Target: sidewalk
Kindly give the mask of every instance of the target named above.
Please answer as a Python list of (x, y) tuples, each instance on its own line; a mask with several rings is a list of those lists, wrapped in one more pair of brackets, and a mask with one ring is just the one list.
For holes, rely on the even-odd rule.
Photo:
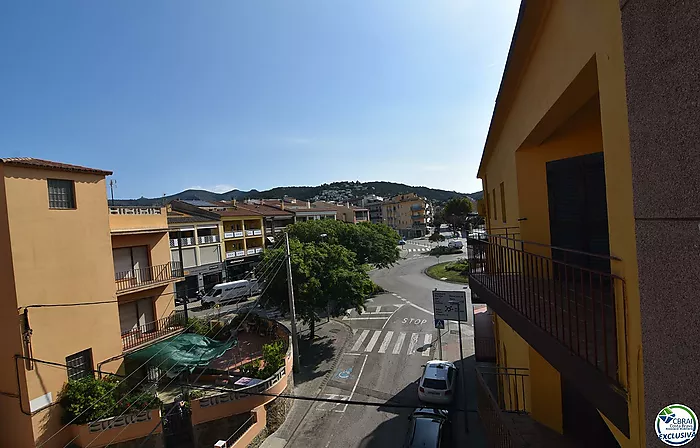
[[(331, 319), (330, 322), (321, 322), (316, 325), (316, 337), (312, 344), (308, 339), (308, 328), (299, 326), (299, 333), (300, 371), (294, 374), (294, 388), (292, 393), (299, 396), (316, 397), (325, 385), (334, 369), (339, 356), (352, 335), (350, 330), (347, 326)], [(285, 447), (288, 441), (302, 422), (314, 403), (306, 400), (295, 400), (284, 422), (276, 432), (267, 437), (260, 448), (280, 448)], [(289, 326), (289, 321), (281, 320), (283, 324)]]

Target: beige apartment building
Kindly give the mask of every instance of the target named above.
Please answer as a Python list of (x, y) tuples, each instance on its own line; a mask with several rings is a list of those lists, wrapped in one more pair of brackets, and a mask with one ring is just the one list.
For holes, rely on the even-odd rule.
[(60, 391), (68, 380), (93, 375), (93, 371), (116, 372), (121, 369), (124, 354), (167, 335), (173, 329), (169, 325), (167, 331), (157, 323), (159, 318), (166, 318), (172, 309), (172, 283), (183, 274), (177, 264), (171, 263), (167, 236), (168, 228), (164, 209), (107, 207), (105, 177), (112, 172), (29, 158), (0, 158), (0, 312), (0, 359), (4, 366), (0, 372), (0, 446), (23, 448), (46, 442), (44, 447), (64, 447), (70, 439), (70, 432), (61, 430), (61, 408), (56, 404)]
[(382, 203), (382, 212), (383, 222), (397, 231), (404, 237), (420, 237), (427, 234), (427, 226), (429, 219), (428, 209), (429, 205), (425, 199), (418, 196), (414, 193), (408, 193), (396, 196)]

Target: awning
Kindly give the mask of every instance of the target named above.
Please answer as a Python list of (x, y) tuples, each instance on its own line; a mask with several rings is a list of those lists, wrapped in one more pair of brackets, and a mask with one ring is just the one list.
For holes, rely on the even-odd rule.
[(191, 372), (197, 367), (206, 367), (214, 359), (218, 358), (233, 345), (234, 341), (220, 342), (194, 333), (183, 333), (172, 338), (159, 342), (127, 355), (126, 359), (135, 363), (157, 367), (162, 371), (168, 371), (169, 376), (187, 370)]

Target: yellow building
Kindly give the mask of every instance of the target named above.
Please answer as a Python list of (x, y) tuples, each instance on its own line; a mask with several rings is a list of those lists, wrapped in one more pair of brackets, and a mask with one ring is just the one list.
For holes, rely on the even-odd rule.
[[(29, 158), (0, 158), (0, 301), (0, 327), (0, 353), (4, 366), (0, 371), (0, 446), (24, 448), (43, 442), (61, 429), (61, 408), (55, 404), (66, 380), (93, 374), (93, 370), (114, 372), (121, 367), (126, 342), (139, 343), (133, 337), (125, 339), (124, 334), (136, 328), (144, 321), (168, 312), (167, 294), (172, 290), (173, 271), (168, 267), (167, 226), (163, 210), (127, 215), (107, 207), (105, 177), (111, 172)], [(61, 431), (43, 446), (50, 448), (65, 446), (70, 439), (69, 431)], [(128, 249), (133, 257), (128, 267), (119, 253)], [(139, 247), (148, 247), (145, 253)]]
[[(486, 303), (494, 314), (492, 334), (475, 334), (477, 340), (490, 336), (494, 342), (497, 365), (480, 375), (480, 412), (500, 406), (502, 411), (525, 410), (530, 418), (563, 436), (551, 445), (562, 447), (568, 438), (588, 446), (662, 446), (654, 431), (656, 414), (667, 405), (680, 402), (700, 411), (700, 396), (695, 385), (697, 362), (681, 354), (698, 352), (697, 328), (676, 313), (697, 313), (697, 277), (687, 277), (689, 259), (697, 259), (698, 228), (696, 188), (698, 163), (697, 134), (697, 84), (679, 73), (697, 65), (697, 57), (681, 54), (687, 46), (676, 36), (697, 35), (699, 22), (683, 19), (697, 13), (697, 4), (674, 5), (649, 1), (523, 1), (478, 173), (483, 182), (488, 239), (470, 241), (472, 301)], [(496, 432), (490, 420), (492, 438), (517, 440), (516, 430)], [(677, 340), (676, 328), (684, 332), (682, 353), (661, 342)]]
[(382, 203), (382, 215), (384, 224), (389, 226), (396, 230), (404, 237), (417, 237), (424, 236), (427, 232), (427, 226), (429, 218), (426, 213), (428, 206), (426, 200), (418, 196), (414, 193), (408, 193), (396, 196)]

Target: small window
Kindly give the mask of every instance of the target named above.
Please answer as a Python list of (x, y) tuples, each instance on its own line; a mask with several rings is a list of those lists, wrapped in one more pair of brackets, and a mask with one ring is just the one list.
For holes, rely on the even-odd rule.
[(76, 209), (75, 200), (74, 181), (70, 180), (48, 179), (49, 208), (54, 209)]
[(498, 220), (497, 207), (496, 191), (495, 188), (492, 190), (493, 208), (493, 213), (494, 211), (493, 218), (494, 220)]
[(66, 356), (67, 373), (69, 381), (93, 376), (93, 368), (92, 349), (88, 349), (67, 357)]
[(447, 388), (447, 384), (445, 380), (442, 380), (426, 378), (423, 381), (423, 387), (435, 390), (446, 390)]
[(505, 191), (504, 184), (502, 181), (500, 184), (501, 211), (502, 217), (502, 223), (506, 223), (507, 219), (506, 216), (506, 212)]

